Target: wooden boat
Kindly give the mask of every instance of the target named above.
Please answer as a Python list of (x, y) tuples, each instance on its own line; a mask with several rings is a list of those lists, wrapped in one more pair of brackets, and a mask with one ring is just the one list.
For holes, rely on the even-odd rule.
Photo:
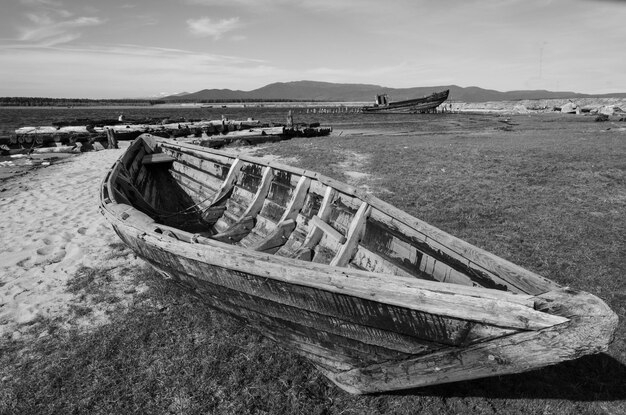
[(400, 101), (390, 102), (386, 94), (377, 95), (375, 103), (373, 106), (367, 106), (362, 108), (362, 112), (396, 113), (416, 113), (432, 111), (442, 103), (447, 100), (449, 94), (449, 90), (443, 90), (445, 91), (436, 92), (424, 97)]
[(520, 372), (607, 350), (617, 324), (617, 316), (598, 298), (560, 285), (456, 238), (364, 192), (314, 172), (142, 134), (104, 177), (100, 196), (101, 210), (122, 240), (163, 275), (181, 282), (210, 306), (244, 320), (270, 338), (305, 357), (338, 386), (351, 393), (373, 393)]

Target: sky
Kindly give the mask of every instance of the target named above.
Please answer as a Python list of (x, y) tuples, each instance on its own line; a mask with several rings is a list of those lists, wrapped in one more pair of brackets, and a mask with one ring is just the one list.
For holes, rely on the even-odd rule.
[(150, 97), (215, 88), (251, 91), (271, 83), (309, 80), (342, 83), (364, 83), (399, 88), (453, 85), (472, 86), (503, 91), (537, 89), (598, 94), (626, 91), (626, 0), (201, 0), (0, 0), (0, 96), (25, 96), (82, 98), (117, 98)]

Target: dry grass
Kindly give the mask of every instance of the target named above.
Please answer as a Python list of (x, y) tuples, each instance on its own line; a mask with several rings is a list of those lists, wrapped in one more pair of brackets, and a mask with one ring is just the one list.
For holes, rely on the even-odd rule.
[[(129, 308), (119, 307), (109, 323), (91, 331), (55, 330), (48, 336), (31, 342), (3, 340), (0, 346), (0, 413), (87, 413), (352, 414), (503, 414), (626, 414), (626, 327), (624, 322), (626, 298), (626, 135), (619, 124), (596, 123), (586, 117), (517, 117), (504, 125), (498, 117), (453, 115), (445, 117), (423, 117), (424, 122), (398, 126), (404, 134), (390, 134), (388, 125), (380, 134), (316, 139), (298, 139), (266, 146), (263, 152), (298, 159), (298, 165), (345, 181), (341, 168), (353, 154), (363, 154), (360, 165), (351, 164), (351, 170), (363, 169), (362, 183), (383, 199), (451, 233), (564, 284), (600, 295), (621, 316), (617, 336), (608, 354), (593, 356), (520, 375), (506, 376), (372, 396), (350, 396), (333, 386), (304, 360), (281, 349), (236, 320), (205, 308), (200, 302), (146, 268), (134, 276), (150, 287), (147, 292), (136, 295)], [(96, 296), (108, 279), (106, 269), (82, 269), (69, 284), (76, 294)], [(89, 309), (76, 309), (75, 313), (89, 315)]]

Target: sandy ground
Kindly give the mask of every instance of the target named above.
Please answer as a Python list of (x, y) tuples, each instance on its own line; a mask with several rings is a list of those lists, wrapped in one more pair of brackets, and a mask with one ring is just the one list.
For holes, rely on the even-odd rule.
[(96, 307), (91, 315), (82, 321), (70, 317), (71, 304), (85, 304), (85, 297), (79, 298), (67, 291), (67, 282), (83, 267), (101, 268), (106, 267), (112, 277), (111, 287), (124, 296), (124, 291), (141, 292), (141, 287), (128, 290), (129, 281), (124, 281), (124, 272), (115, 272), (129, 266), (142, 266), (142, 262), (131, 254), (111, 257), (112, 244), (119, 244), (120, 240), (98, 210), (98, 187), (106, 171), (122, 153), (123, 149), (86, 153), (58, 164), (35, 170), (0, 182), (0, 211), (2, 215), (0, 226), (0, 336), (20, 337), (41, 318), (57, 319), (62, 325), (73, 324), (85, 325), (107, 320), (105, 312)]
[[(0, 338), (10, 337), (14, 339), (35, 335), (46, 336), (46, 324), (40, 330), (37, 322), (44, 318), (54, 320), (57, 326), (66, 328), (77, 327), (88, 328), (108, 321), (107, 312), (112, 308), (131, 301), (133, 296), (148, 288), (137, 284), (128, 270), (146, 267), (122, 242), (99, 212), (98, 199), (99, 186), (106, 172), (128, 146), (129, 142), (120, 142), (121, 149), (86, 153), (30, 171), (11, 165), (5, 179), (0, 173), (0, 210), (2, 217), (0, 224)], [(114, 304), (100, 301), (82, 293), (76, 294), (68, 291), (68, 283), (86, 267), (106, 272), (107, 281), (97, 283), (106, 285), (107, 295), (117, 298)], [(259, 147), (226, 148), (234, 153), (253, 154)], [(262, 158), (270, 161), (288, 162), (269, 155)], [(76, 307), (90, 310), (83, 315), (75, 313)]]

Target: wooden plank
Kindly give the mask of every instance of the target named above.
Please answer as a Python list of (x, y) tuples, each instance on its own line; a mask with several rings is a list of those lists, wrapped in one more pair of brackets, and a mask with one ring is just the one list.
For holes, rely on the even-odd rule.
[(175, 158), (180, 163), (190, 168), (196, 169), (210, 175), (216, 177), (221, 184), (227, 176), (232, 164), (225, 165), (216, 161), (205, 160), (183, 153), (177, 153), (170, 151), (165, 153), (168, 154)]
[(139, 190), (134, 187), (130, 180), (126, 175), (122, 174), (118, 174), (116, 178), (116, 182), (120, 187), (124, 196), (129, 200), (131, 200), (133, 205), (137, 207), (140, 210), (146, 212), (154, 212), (154, 208), (147, 202), (142, 194)]
[(174, 171), (169, 172), (176, 181), (194, 201), (197, 205), (198, 204), (210, 206), (210, 203), (213, 198), (215, 193), (211, 188), (203, 186), (196, 181), (178, 172)]
[(232, 215), (228, 210), (225, 210), (223, 214), (214, 225), (214, 229), (215, 233), (220, 233), (225, 232), (229, 228), (235, 224), (241, 217)]
[(358, 267), (359, 269), (371, 272), (375, 272), (383, 274), (390, 274), (408, 277), (419, 277), (390, 262), (386, 259), (362, 246), (359, 246), (351, 263)]
[(232, 154), (225, 151), (221, 151), (204, 147), (174, 141), (166, 139), (160, 139), (159, 141), (162, 147), (171, 151), (189, 155), (204, 160), (214, 162), (218, 162), (225, 165), (230, 165), (236, 157), (240, 159), (242, 157), (237, 157)]
[[(530, 307), (506, 300), (516, 296), (505, 292), (493, 295), (499, 299), (485, 298), (492, 290), (488, 290), (442, 283), (425, 284), (426, 281), (401, 277), (381, 278), (380, 274), (369, 273), (346, 269), (339, 272), (333, 267), (310, 263), (305, 268), (300, 261), (257, 253), (232, 246), (222, 245), (210, 240), (198, 240), (212, 246), (204, 250), (187, 246), (166, 245), (168, 249), (183, 257), (193, 256), (204, 261), (251, 274), (259, 273), (264, 276), (346, 295), (378, 300), (382, 302), (438, 315), (491, 324), (503, 327), (519, 328), (527, 330), (536, 330), (565, 322), (568, 319), (535, 311)], [(149, 235), (144, 237), (158, 246), (162, 241), (153, 240)], [(427, 285), (435, 289), (424, 289)]]
[(286, 219), (288, 220), (282, 221), (278, 224), (273, 232), (257, 245), (251, 248), (258, 251), (267, 252), (271, 250), (275, 250), (284, 244), (288, 240), (289, 236), (295, 228), (296, 224), (295, 219)]
[(288, 220), (295, 220), (295, 219), (302, 208), (307, 195), (308, 190), (310, 186), (311, 180), (305, 176), (301, 176), (299, 181), (292, 195), (292, 197), (283, 214), (279, 222), (284, 222)]
[(217, 221), (223, 215), (226, 208), (225, 206), (210, 206), (201, 210), (201, 215), (202, 219), (210, 223)]
[(148, 154), (142, 157), (141, 161), (143, 165), (158, 164), (165, 164), (174, 162), (176, 159), (168, 154), (162, 153), (154, 153), (152, 154)]
[(256, 216), (261, 209), (264, 201), (267, 196), (270, 185), (274, 176), (272, 167), (267, 167), (263, 170), (263, 174), (261, 182), (251, 203), (247, 208), (243, 215), (245, 217), (252, 217)]
[(247, 235), (255, 227), (255, 218), (262, 207), (273, 177), (273, 171), (270, 167), (266, 167), (263, 172), (262, 180), (253, 199), (238, 221), (234, 223), (231, 227), (211, 237), (220, 241), (233, 243), (239, 241)]
[(143, 134), (136, 141), (140, 143), (145, 149), (148, 154), (155, 152), (155, 151), (157, 147), (157, 142), (154, 136), (150, 134)]
[[(389, 259), (396, 262), (403, 262), (416, 273), (427, 272), (434, 279), (442, 281), (452, 277), (454, 282), (467, 285), (478, 285), (489, 288), (515, 292), (521, 292), (516, 287), (512, 286), (494, 274), (475, 266), (467, 259), (459, 256), (447, 247), (404, 225), (382, 212), (375, 209), (372, 213), (365, 237), (364, 243), (369, 249), (374, 251), (378, 250)], [(458, 271), (453, 273), (449, 268)]]
[[(448, 262), (444, 262), (449, 258), (445, 256), (446, 248), (432, 246), (425, 241), (421, 241), (411, 238), (412, 231), (408, 230), (406, 234), (401, 234), (391, 229), (386, 228), (384, 224), (373, 218), (375, 216), (380, 218), (380, 212), (372, 213), (372, 220), (368, 220), (366, 230), (361, 243), (365, 248), (380, 255), (387, 261), (402, 269), (416, 277), (471, 286), (481, 284), (459, 270), (465, 270), (467, 262), (459, 264), (452, 259)], [(487, 288), (506, 288), (502, 285), (497, 287), (492, 280), (488, 281), (492, 284)], [(456, 265), (456, 269), (451, 267), (450, 263)]]
[(247, 235), (239, 241), (238, 240), (237, 245), (250, 249), (258, 244), (262, 241), (276, 229), (277, 223), (274, 221), (262, 215), (261, 211), (255, 218), (255, 225), (248, 235)]
[(338, 231), (331, 226), (325, 222), (318, 216), (314, 216), (310, 221), (310, 224), (318, 229), (328, 236), (332, 237), (335, 240), (340, 244), (345, 243), (346, 237)]
[(241, 173), (242, 164), (241, 160), (238, 158), (233, 162), (225, 180), (223, 182), (213, 200), (211, 204), (216, 204), (220, 202), (230, 192), (237, 181)]
[[(327, 219), (330, 214), (331, 209), (330, 205), (335, 194), (334, 188), (330, 187), (325, 187), (324, 197), (317, 215), (311, 218), (312, 220), (316, 217), (323, 221)], [(318, 244), (323, 234), (323, 232), (319, 227), (315, 226), (311, 226), (308, 234), (302, 246), (307, 249), (311, 249)]]
[(370, 206), (365, 202), (363, 202), (354, 217), (346, 236), (346, 240), (329, 265), (342, 267), (347, 265), (356, 252), (359, 242), (362, 237), (367, 219), (371, 210)]
[(292, 195), (291, 199), (274, 231), (265, 237), (265, 239), (253, 245), (252, 249), (265, 252), (276, 252), (280, 247), (286, 243), (296, 226), (296, 219), (303, 206), (310, 184), (310, 179), (302, 175)]
[(380, 211), (390, 218), (386, 220), (390, 227), (397, 229), (401, 233), (408, 233), (410, 228), (412, 233), (430, 244), (434, 243), (445, 249), (449, 256), (461, 262), (466, 261), (471, 269), (475, 271), (477, 275), (486, 275), (495, 280), (496, 284), (503, 285), (510, 291), (531, 294), (538, 294), (560, 287), (556, 283), (523, 268), (519, 266), (446, 233), (389, 205)]
[(591, 294), (565, 289), (553, 291), (539, 296), (539, 300), (545, 299), (547, 306), (553, 305), (563, 314), (573, 318), (568, 323), (547, 328), (538, 332), (524, 332), (463, 348), (445, 349), (435, 353), (413, 358), (400, 362), (389, 362), (367, 366), (340, 373), (330, 373), (330, 378), (342, 388), (353, 393), (368, 393), (425, 386), (471, 379), (524, 372), (532, 368), (545, 366), (580, 357), (585, 354), (605, 351), (618, 322), (617, 316), (601, 301)]
[(329, 216), (325, 221), (346, 236), (356, 213), (363, 202), (360, 200), (351, 198), (337, 191), (336, 197), (333, 199), (332, 208)]
[[(198, 293), (215, 296), (226, 296), (225, 288), (250, 295), (267, 301), (267, 305), (276, 308), (290, 307), (321, 315), (340, 319), (359, 326), (366, 331), (372, 328), (389, 331), (412, 337), (415, 343), (425, 345), (443, 344), (459, 346), (511, 334), (512, 330), (488, 326), (483, 324), (434, 315), (378, 302), (374, 300), (358, 298), (279, 281), (269, 278), (236, 272), (219, 267), (211, 266), (191, 258), (187, 259), (177, 258), (163, 251), (145, 253), (149, 262), (157, 259), (159, 264), (171, 264), (172, 270), (179, 278), (188, 279), (189, 283), (197, 287)], [(162, 243), (177, 242), (161, 238)], [(206, 283), (215, 285), (217, 289), (208, 288)], [(141, 244), (137, 248), (142, 252)]]
[(136, 180), (142, 165), (141, 161), (145, 155), (145, 148), (142, 146), (136, 154), (135, 158), (128, 169), (130, 174), (131, 181), (136, 184)]
[[(259, 213), (261, 215), (271, 220), (275, 223), (279, 222), (285, 211), (285, 205), (280, 205), (276, 203), (268, 198), (264, 202), (263, 206)], [(271, 186), (270, 189), (273, 187), (275, 186)]]
[(176, 172), (182, 174), (198, 183), (202, 187), (206, 187), (210, 190), (211, 194), (215, 196), (222, 185), (222, 181), (216, 177), (203, 171), (194, 168), (182, 163), (175, 161), (170, 168), (170, 172)]
[(254, 217), (243, 217), (225, 231), (211, 236), (212, 239), (219, 241), (228, 243), (232, 243), (240, 240), (243, 236), (247, 235), (254, 226)]

